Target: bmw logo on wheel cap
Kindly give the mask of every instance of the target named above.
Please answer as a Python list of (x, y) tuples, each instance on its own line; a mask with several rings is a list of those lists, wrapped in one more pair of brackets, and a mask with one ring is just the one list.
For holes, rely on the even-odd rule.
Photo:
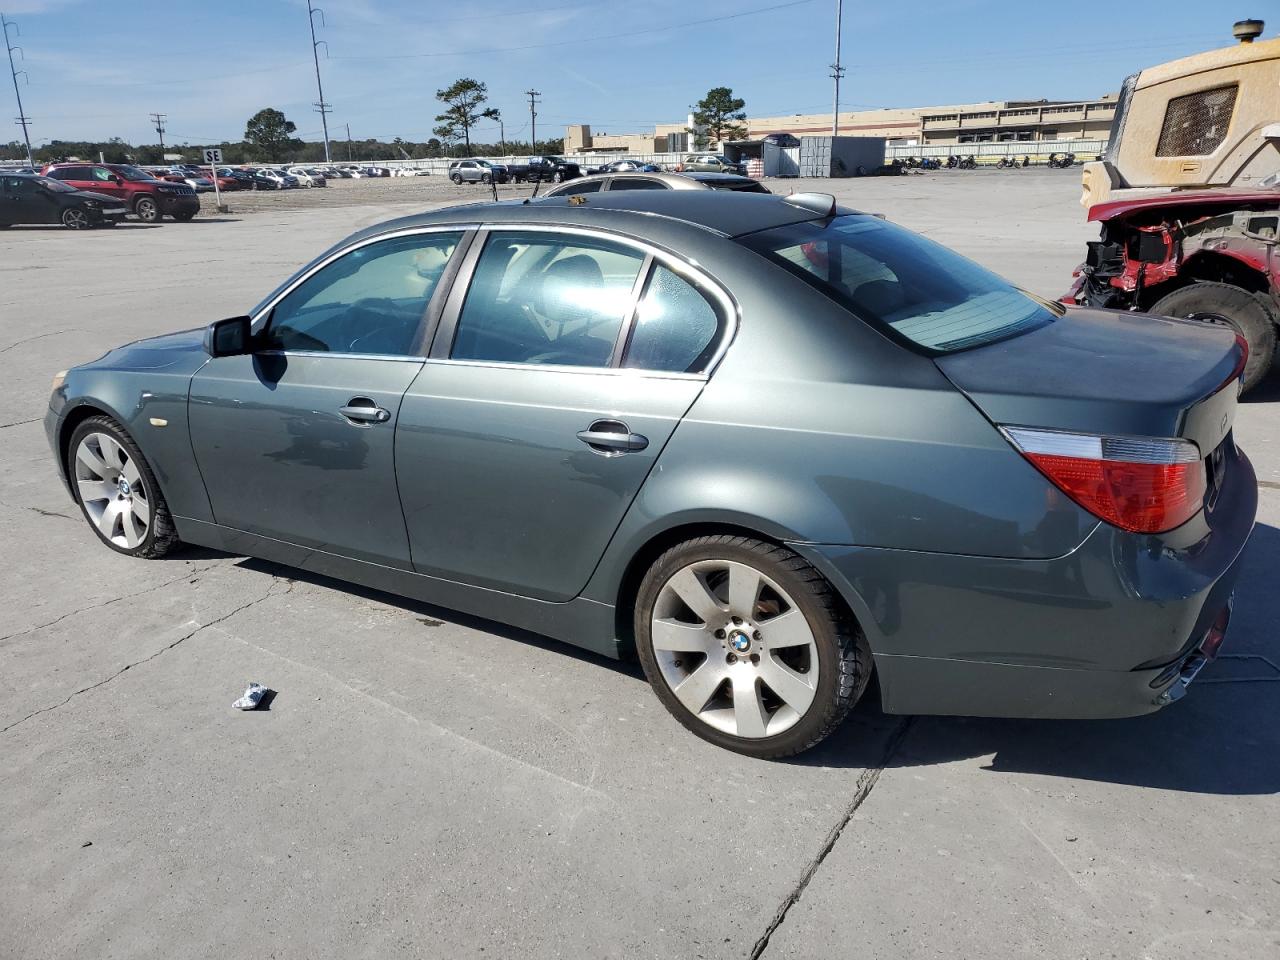
[(734, 650), (740, 653), (746, 651), (750, 646), (750, 638), (744, 632), (735, 632), (730, 637), (730, 644)]

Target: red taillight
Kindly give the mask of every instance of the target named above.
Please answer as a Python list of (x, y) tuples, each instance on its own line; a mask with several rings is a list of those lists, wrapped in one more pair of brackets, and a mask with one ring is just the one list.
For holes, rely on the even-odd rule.
[(1131, 532), (1158, 533), (1174, 529), (1193, 517), (1202, 508), (1207, 486), (1206, 469), (1197, 449), (1186, 440), (1104, 437), (1007, 427), (1003, 432), (1032, 464), (1075, 502), (1104, 521)]

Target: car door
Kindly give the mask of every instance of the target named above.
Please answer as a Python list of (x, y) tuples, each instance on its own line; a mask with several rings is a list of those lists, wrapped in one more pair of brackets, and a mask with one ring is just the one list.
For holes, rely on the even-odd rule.
[(92, 190), (95, 185), (92, 178), (91, 168), (84, 166), (73, 166), (53, 171), (48, 175), (68, 183), (72, 186), (82, 190)]
[[(692, 269), (633, 240), (583, 230), (514, 228), (490, 229), (473, 243), (450, 298), (428, 359), (403, 400), (396, 440), (396, 463), (415, 569), (434, 576), (547, 600), (564, 601), (578, 595), (679, 421), (697, 397), (733, 315), (727, 297), (709, 282), (686, 279)], [(702, 317), (687, 324), (705, 340), (690, 356), (660, 356), (647, 345), (672, 277), (695, 296), (676, 310)]]
[(189, 409), (192, 442), (217, 524), (386, 566), (410, 567), (410, 552), (396, 485), (393, 449), (402, 396), (421, 368), (425, 330), (443, 296), (441, 278), (465, 237), (456, 227), (449, 231), (419, 230), (366, 240), (332, 257), (299, 279), (254, 320), (253, 354), (214, 358), (192, 378)]
[(13, 224), (34, 224), (54, 222), (57, 218), (51, 215), (57, 208), (52, 196), (40, 191), (34, 179), (22, 177), (2, 177), (0, 181), (0, 223)]
[(89, 167), (89, 175), (90, 181), (86, 189), (120, 199), (125, 199), (127, 194), (120, 177), (107, 167), (99, 166)]

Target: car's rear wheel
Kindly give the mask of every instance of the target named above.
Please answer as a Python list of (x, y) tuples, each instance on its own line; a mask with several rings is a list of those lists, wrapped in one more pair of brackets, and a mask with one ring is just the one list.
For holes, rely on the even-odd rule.
[(67, 460), (68, 476), (86, 521), (102, 541), (114, 550), (131, 556), (153, 558), (163, 556), (179, 542), (168, 509), (151, 468), (123, 427), (110, 417), (96, 416), (87, 419), (75, 428), (68, 443)]
[(143, 223), (156, 223), (160, 221), (162, 216), (157, 200), (149, 196), (142, 196), (135, 202), (134, 212)]
[(85, 229), (89, 227), (89, 220), (87, 215), (84, 210), (78, 207), (69, 207), (62, 212), (61, 221), (63, 225), (70, 229)]
[(653, 564), (640, 586), (635, 611), (636, 649), (649, 682), (668, 710), (693, 733), (726, 749), (761, 758), (786, 757), (814, 746), (836, 728), (864, 690), (872, 665), (866, 641), (826, 580), (798, 555), (782, 547), (745, 537), (718, 535), (691, 540), (670, 549)]
[(1243, 391), (1247, 392), (1262, 382), (1270, 371), (1276, 346), (1276, 318), (1270, 308), (1259, 296), (1231, 284), (1205, 281), (1191, 284), (1171, 293), (1154, 304), (1149, 311), (1153, 314), (1210, 323), (1229, 327), (1248, 341), (1249, 355), (1243, 375)]

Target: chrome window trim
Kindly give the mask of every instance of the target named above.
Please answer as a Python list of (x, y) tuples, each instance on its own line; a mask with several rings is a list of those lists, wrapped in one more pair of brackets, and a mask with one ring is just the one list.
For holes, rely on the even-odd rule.
[[(468, 231), (478, 229), (478, 225), (473, 223), (437, 224), (405, 228), (371, 236), (339, 249), (296, 276), (293, 281), (251, 316), (251, 334), (258, 335), (277, 304), (314, 275), (345, 255), (377, 242), (413, 235), (440, 233), (457, 233), (464, 236)], [(293, 351), (298, 354), (330, 356), (335, 355), (322, 351)]]
[(704, 381), (707, 377), (701, 373), (686, 373), (648, 370), (639, 368), (605, 367), (520, 363), (516, 362), (458, 359), (435, 357), (424, 360), (429, 365), (444, 365), (478, 367), (579, 374), (642, 377), (646, 379), (670, 379), (694, 381)]
[(258, 356), (287, 356), (359, 360), (393, 361), (419, 363), (423, 363), (427, 358), (420, 356), (410, 356), (395, 354), (374, 354), (315, 351), (265, 349), (254, 352)]
[[(713, 306), (724, 320), (724, 327), (719, 333), (720, 342), (702, 370), (694, 373), (678, 373), (638, 368), (604, 367), (575, 367), (466, 360), (456, 360), (446, 355), (429, 357), (431, 362), (487, 365), (556, 371), (605, 372), (624, 370), (631, 374), (662, 378), (675, 377), (708, 380), (724, 357), (736, 336), (741, 323), (741, 308), (731, 293), (695, 261), (680, 256), (653, 243), (604, 227), (587, 227), (573, 225), (495, 222), (482, 225), (483, 234), (475, 239), (476, 263), (482, 255), (490, 234), (501, 231), (567, 234), (620, 243), (634, 248), (644, 257), (652, 258), (652, 263), (664, 265), (714, 302)], [(450, 325), (450, 350), (465, 301), (464, 295), (457, 307), (457, 313)], [(469, 291), (474, 272), (464, 265), (465, 277), (461, 271), (454, 284), (465, 279), (466, 287), (463, 294)], [(647, 278), (652, 271), (652, 264), (647, 274), (642, 268), (641, 275)], [(624, 319), (624, 327), (629, 327), (630, 316)], [(442, 321), (437, 334), (445, 329)]]

